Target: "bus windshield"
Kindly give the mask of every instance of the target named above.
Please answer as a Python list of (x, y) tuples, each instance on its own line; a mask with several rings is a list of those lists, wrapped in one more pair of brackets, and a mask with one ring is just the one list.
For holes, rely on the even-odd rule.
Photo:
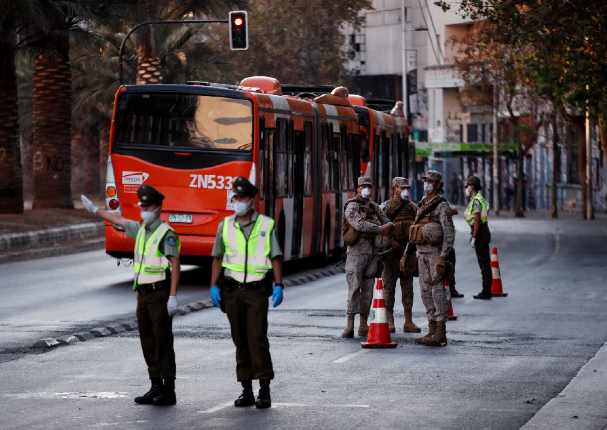
[(115, 142), (117, 146), (151, 149), (165, 147), (173, 149), (183, 148), (189, 151), (199, 149), (210, 149), (236, 151), (248, 151), (252, 150), (253, 132), (253, 113), (251, 100), (191, 94), (157, 93), (127, 93), (120, 94), (116, 118), (116, 137)]

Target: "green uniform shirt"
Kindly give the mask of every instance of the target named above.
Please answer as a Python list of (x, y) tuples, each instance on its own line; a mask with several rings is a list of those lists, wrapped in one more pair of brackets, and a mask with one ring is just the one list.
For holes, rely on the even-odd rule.
[[(178, 250), (179, 240), (178, 236), (174, 231), (170, 230), (164, 235), (158, 250), (166, 256), (170, 256), (179, 257), (179, 248)], [(135, 239), (141, 226), (140, 222), (130, 220), (126, 220), (125, 229), (127, 237)], [(158, 218), (151, 224), (145, 226), (145, 235), (144, 240), (146, 241), (161, 224), (162, 220)]]
[[(222, 220), (219, 225), (213, 249), (211, 254), (213, 257), (222, 258), (225, 253), (225, 248), (223, 238), (223, 224), (225, 220)], [(270, 254), (270, 259), (283, 255), (278, 240), (276, 232), (276, 224), (270, 233), (270, 243), (271, 247)], [(240, 226), (246, 238), (248, 238), (252, 230), (259, 215), (256, 211), (254, 211), (251, 218), (248, 223)]]

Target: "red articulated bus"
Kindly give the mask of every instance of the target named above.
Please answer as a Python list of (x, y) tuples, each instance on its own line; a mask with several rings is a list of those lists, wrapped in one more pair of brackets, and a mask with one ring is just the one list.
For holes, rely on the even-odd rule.
[[(151, 185), (165, 195), (161, 217), (175, 229), (182, 242), (181, 257), (183, 264), (202, 264), (211, 253), (219, 221), (233, 213), (231, 189), (234, 177), (245, 176), (259, 188), (255, 210), (275, 219), (285, 260), (317, 256), (326, 257), (343, 246), (341, 227), (343, 203), (356, 194), (356, 180), (362, 174), (372, 175), (376, 183), (375, 196), (389, 196), (391, 175), (408, 176), (408, 130), (405, 118), (376, 111), (366, 106), (363, 97), (350, 96), (343, 86), (325, 94), (303, 93), (287, 95), (277, 80), (265, 76), (244, 79), (239, 86), (197, 82), (186, 85), (158, 85), (122, 86), (116, 94), (111, 132), (106, 191), (106, 209), (130, 219), (139, 219), (137, 188), (144, 183)], [(117, 258), (132, 258), (135, 243), (119, 228), (106, 222), (106, 253)]]

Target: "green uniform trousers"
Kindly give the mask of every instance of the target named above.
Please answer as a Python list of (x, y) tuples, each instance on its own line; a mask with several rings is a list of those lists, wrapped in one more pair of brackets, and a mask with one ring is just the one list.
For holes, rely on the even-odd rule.
[(481, 271), (483, 291), (487, 292), (491, 292), (492, 284), (491, 256), (490, 251), (491, 234), (487, 223), (482, 223), (478, 231), (475, 243), (475, 249), (478, 262)]
[(236, 348), (236, 373), (238, 381), (257, 379), (274, 379), (274, 374), (267, 335), (268, 325), (267, 315), (269, 306), (267, 290), (263, 288), (241, 290), (236, 288), (224, 291), (224, 305), (231, 327), (231, 335)]
[(168, 315), (167, 304), (170, 291), (168, 287), (163, 289), (143, 294), (139, 293), (137, 297), (137, 308), (136, 312), (141, 344), (145, 360), (147, 364), (150, 378), (154, 378), (175, 379), (176, 372), (175, 355), (173, 347), (172, 317)]

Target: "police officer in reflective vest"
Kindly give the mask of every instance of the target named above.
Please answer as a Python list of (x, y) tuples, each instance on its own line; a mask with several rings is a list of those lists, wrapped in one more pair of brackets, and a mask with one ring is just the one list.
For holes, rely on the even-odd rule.
[(134, 270), (134, 281), (133, 290), (138, 292), (136, 311), (141, 344), (151, 383), (151, 389), (143, 395), (135, 398), (135, 402), (141, 404), (153, 404), (157, 406), (172, 405), (176, 404), (175, 385), (176, 368), (173, 344), (172, 318), (177, 312), (177, 293), (180, 276), (180, 262), (179, 258), (180, 244), (178, 236), (170, 226), (160, 219), (164, 195), (149, 185), (139, 186), (138, 193), (142, 222), (128, 220), (117, 214), (98, 209), (90, 200), (83, 195), (82, 202), (86, 208), (112, 224), (124, 228), (128, 237), (136, 240), (133, 260)]
[[(273, 307), (279, 306), (283, 299), (283, 295), (281, 251), (274, 226), (274, 220), (255, 211), (255, 199), (258, 189), (245, 178), (241, 176), (233, 181), (233, 199), (236, 214), (226, 218), (219, 225), (215, 243), (212, 252), (213, 257), (211, 285), (211, 297), (216, 306), (224, 308), (230, 322), (232, 339), (236, 347), (236, 375), (243, 388), (243, 392), (233, 404), (238, 407), (255, 405), (258, 409), (271, 407), (270, 382), (274, 376), (267, 335), (268, 323), (268, 297), (272, 295)], [(255, 399), (252, 388), (252, 379), (259, 379), (260, 388), (257, 400)], [(272, 273), (276, 282), (272, 288)]]
[(477, 295), (472, 296), (475, 299), (483, 299), (487, 300), (492, 298), (492, 276), (489, 244), (491, 240), (491, 234), (488, 225), (488, 218), (489, 204), (479, 192), (482, 188), (479, 177), (473, 176), (468, 179), (465, 189), (466, 196), (470, 198), (469, 204), (464, 214), (466, 221), (471, 228), (470, 245), (476, 252), (478, 263), (481, 269), (482, 281), (482, 291)]

